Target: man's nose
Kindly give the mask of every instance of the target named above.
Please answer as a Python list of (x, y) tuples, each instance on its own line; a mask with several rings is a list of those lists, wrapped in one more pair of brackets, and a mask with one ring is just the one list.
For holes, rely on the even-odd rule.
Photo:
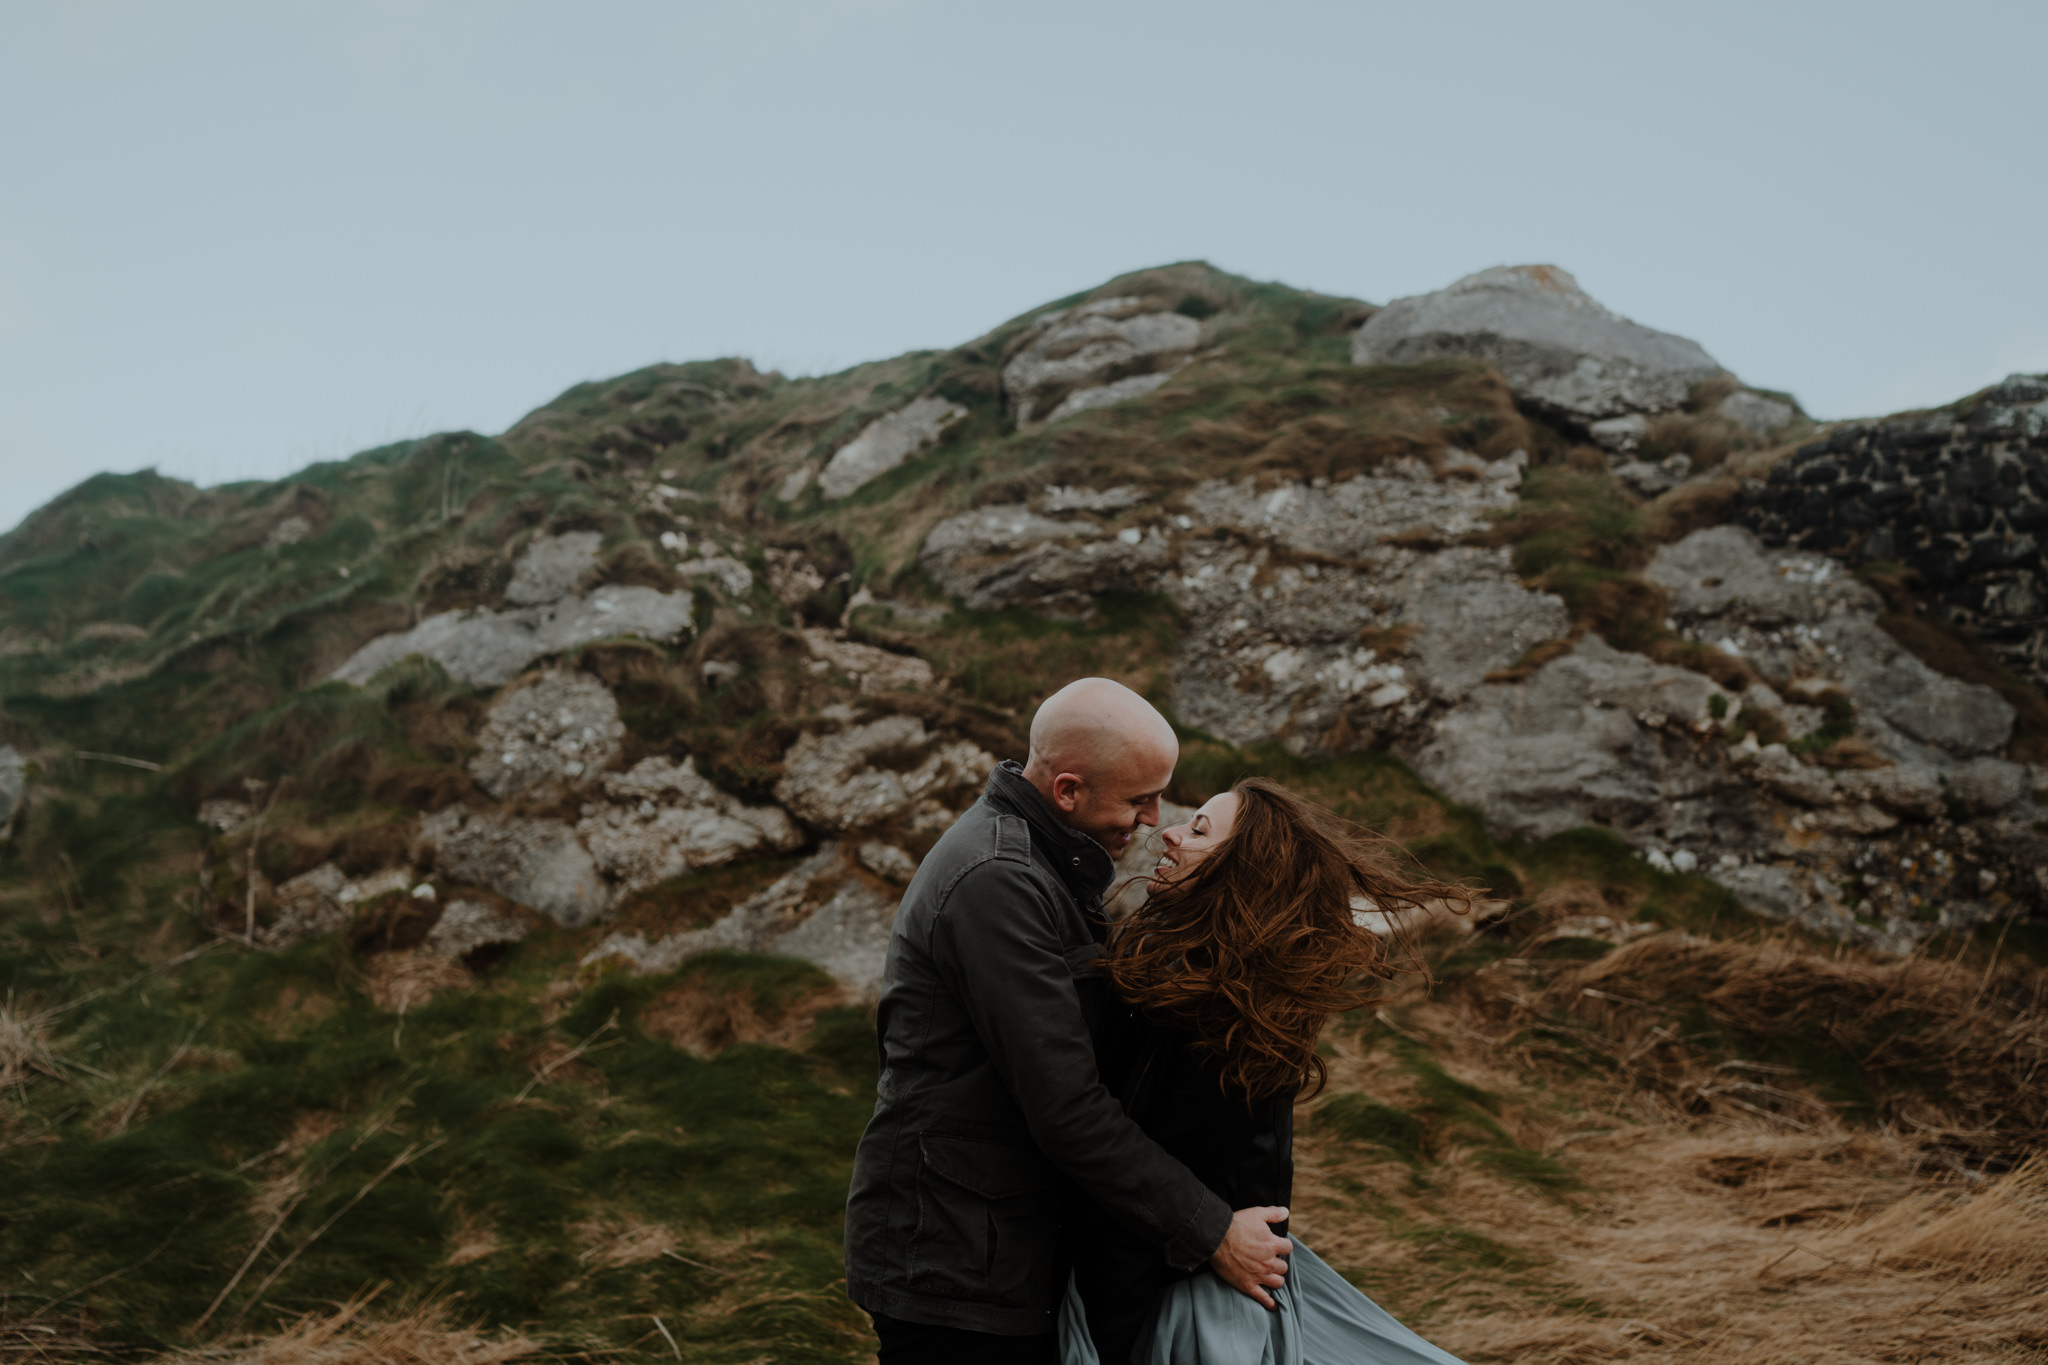
[(1160, 811), (1158, 799), (1154, 798), (1140, 807), (1138, 818), (1140, 823), (1149, 826), (1158, 826)]

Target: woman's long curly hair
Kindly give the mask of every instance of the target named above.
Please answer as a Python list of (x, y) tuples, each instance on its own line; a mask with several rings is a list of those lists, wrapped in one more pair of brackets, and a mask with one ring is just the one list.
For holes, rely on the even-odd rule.
[(1100, 966), (1119, 995), (1153, 1019), (1191, 1034), (1193, 1050), (1219, 1073), (1225, 1089), (1250, 1104), (1300, 1086), (1311, 1096), (1327, 1082), (1327, 1070), (1314, 1047), (1330, 1016), (1369, 1002), (1392, 968), (1384, 941), (1355, 918), (1361, 899), (1383, 913), (1440, 901), (1468, 908), (1472, 892), (1441, 881), (1403, 877), (1391, 868), (1383, 845), (1273, 781), (1247, 777), (1232, 788), (1239, 801), (1231, 831), (1188, 876), (1156, 892), (1117, 926)]

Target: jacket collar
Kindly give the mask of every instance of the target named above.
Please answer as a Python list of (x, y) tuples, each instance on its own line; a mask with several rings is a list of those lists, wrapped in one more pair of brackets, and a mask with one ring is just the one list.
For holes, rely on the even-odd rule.
[(1099, 842), (1060, 823), (1054, 808), (1024, 776), (1022, 766), (1012, 759), (999, 764), (989, 777), (983, 798), (997, 810), (1023, 818), (1031, 828), (1034, 846), (1038, 847), (1078, 900), (1092, 908), (1115, 877), (1115, 862)]

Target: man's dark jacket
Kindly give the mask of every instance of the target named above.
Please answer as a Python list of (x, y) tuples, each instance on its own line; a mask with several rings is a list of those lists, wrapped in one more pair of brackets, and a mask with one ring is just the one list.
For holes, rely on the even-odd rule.
[(857, 1149), (846, 1221), (847, 1292), (863, 1309), (904, 1320), (1013, 1336), (1050, 1332), (1061, 1291), (1060, 1221), (1066, 1182), (1144, 1237), (1172, 1265), (1192, 1269), (1208, 1259), (1228, 1231), (1232, 1209), (1146, 1136), (1102, 1085), (1075, 982), (1100, 954), (1104, 931), (1099, 904), (1115, 868), (1101, 845), (1066, 828), (1014, 762), (993, 772), (983, 796), (938, 842), (907, 889), (893, 928), (877, 1014), (881, 1067), (876, 1110)]

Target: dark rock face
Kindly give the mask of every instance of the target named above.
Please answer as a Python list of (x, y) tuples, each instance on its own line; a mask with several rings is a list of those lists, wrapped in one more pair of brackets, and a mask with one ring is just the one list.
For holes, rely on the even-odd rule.
[(1915, 572), (1930, 604), (1975, 630), (2011, 668), (2037, 685), (2048, 685), (2048, 485), (2048, 376), (2013, 375), (1972, 399), (1935, 413), (1842, 425), (1773, 468), (1769, 481), (1752, 483), (1745, 491), (1742, 518), (1769, 546), (1807, 549), (1861, 561), (1896, 560)]

